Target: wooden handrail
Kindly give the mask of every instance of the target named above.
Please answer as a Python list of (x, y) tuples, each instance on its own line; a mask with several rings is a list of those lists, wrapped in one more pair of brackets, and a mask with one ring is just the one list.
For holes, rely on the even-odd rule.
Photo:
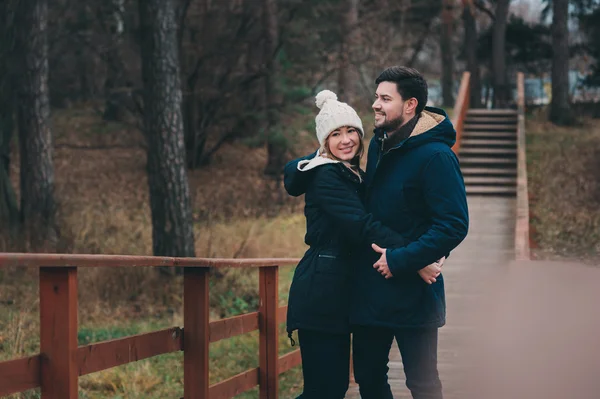
[(517, 138), (517, 188), (515, 238), (515, 256), (516, 260), (530, 260), (531, 255), (530, 246), (529, 211), (529, 201), (526, 154), (525, 117), (525, 99), (524, 74), (520, 71), (517, 75), (517, 99), (518, 115)]
[(257, 258), (253, 259), (203, 258), (185, 258), (150, 256), (110, 255), (66, 254), (24, 253), (1, 253), (0, 258), (0, 268), (7, 267), (47, 267), (51, 268), (72, 266), (73, 267), (186, 267), (206, 268), (257, 267), (284, 265), (297, 263), (300, 259), (290, 258)]
[(453, 111), (453, 117), (452, 122), (456, 132), (456, 141), (452, 149), (456, 155), (458, 155), (460, 148), (466, 115), (470, 105), (470, 72), (464, 71), (462, 77), (458, 94)]
[[(175, 258), (105, 255), (27, 254), (0, 254), (0, 267), (40, 267), (40, 355), (0, 362), (0, 395), (6, 395), (40, 387), (43, 399), (77, 399), (78, 377), (84, 375), (159, 355), (182, 350), (184, 354), (184, 399), (210, 398), (215, 399), (227, 399), (260, 385), (260, 399), (274, 399), (278, 397), (278, 375), (301, 363), (299, 350), (278, 357), (278, 325), (286, 320), (287, 306), (278, 307), (278, 272), (280, 264), (295, 264), (299, 260), (290, 258), (272, 259), (229, 259)], [(77, 275), (78, 261), (85, 267), (129, 267), (184, 266), (184, 329), (178, 327), (77, 347)], [(210, 267), (255, 267), (259, 269), (259, 283), (260, 311), (209, 322), (208, 281)], [(259, 329), (259, 367), (243, 373), (209, 386), (208, 349), (210, 343)]]

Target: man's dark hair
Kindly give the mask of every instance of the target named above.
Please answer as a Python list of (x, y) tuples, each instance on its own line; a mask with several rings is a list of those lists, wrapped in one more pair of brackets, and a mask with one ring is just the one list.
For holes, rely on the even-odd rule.
[(428, 88), (427, 83), (421, 74), (416, 69), (402, 66), (394, 66), (386, 69), (379, 75), (375, 81), (377, 85), (382, 82), (395, 82), (397, 87), (398, 92), (405, 101), (413, 97), (417, 99), (418, 103), (416, 110), (416, 114), (421, 113), (424, 109), (427, 102), (428, 94)]

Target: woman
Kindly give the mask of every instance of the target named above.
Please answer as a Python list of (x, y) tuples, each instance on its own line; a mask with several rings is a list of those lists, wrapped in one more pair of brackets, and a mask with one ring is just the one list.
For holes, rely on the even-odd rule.
[(361, 200), (364, 191), (362, 172), (359, 165), (364, 149), (363, 139), (364, 132), (361, 120), (353, 108), (344, 103), (338, 102), (335, 93), (325, 90), (316, 95), (316, 105), (321, 109), (316, 118), (316, 133), (321, 148), (313, 158), (287, 163), (285, 173), (285, 189), (292, 195), (298, 195), (305, 192), (305, 214), (307, 223), (306, 244), (310, 246), (296, 269), (289, 294), (287, 322), (288, 336), (297, 329), (303, 365), (304, 387), (302, 399), (322, 398), (327, 399), (344, 398), (349, 384), (350, 340), (349, 316), (350, 280), (353, 252), (368, 250), (373, 242), (385, 248), (404, 246), (404, 240), (400, 235), (376, 221), (365, 210)]

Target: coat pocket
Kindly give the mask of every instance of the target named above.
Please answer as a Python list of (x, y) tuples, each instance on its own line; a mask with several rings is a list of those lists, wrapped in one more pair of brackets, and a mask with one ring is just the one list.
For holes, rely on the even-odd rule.
[(338, 259), (336, 255), (333, 255), (325, 253), (320, 253), (316, 259), (316, 263), (315, 272), (317, 273), (336, 274), (341, 272), (341, 265), (339, 265)]
[(317, 313), (329, 317), (344, 317), (348, 312), (349, 288), (349, 274), (347, 270), (348, 266), (334, 255), (320, 254), (315, 262), (317, 262), (310, 290), (310, 296), (311, 308)]

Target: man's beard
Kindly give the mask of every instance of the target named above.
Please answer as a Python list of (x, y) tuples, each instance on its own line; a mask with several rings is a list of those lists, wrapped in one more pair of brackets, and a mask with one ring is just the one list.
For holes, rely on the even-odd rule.
[(403, 125), (405, 121), (403, 116), (401, 115), (395, 119), (389, 120), (386, 118), (383, 124), (378, 126), (376, 125), (375, 127), (383, 130), (387, 132), (393, 132), (397, 130)]

